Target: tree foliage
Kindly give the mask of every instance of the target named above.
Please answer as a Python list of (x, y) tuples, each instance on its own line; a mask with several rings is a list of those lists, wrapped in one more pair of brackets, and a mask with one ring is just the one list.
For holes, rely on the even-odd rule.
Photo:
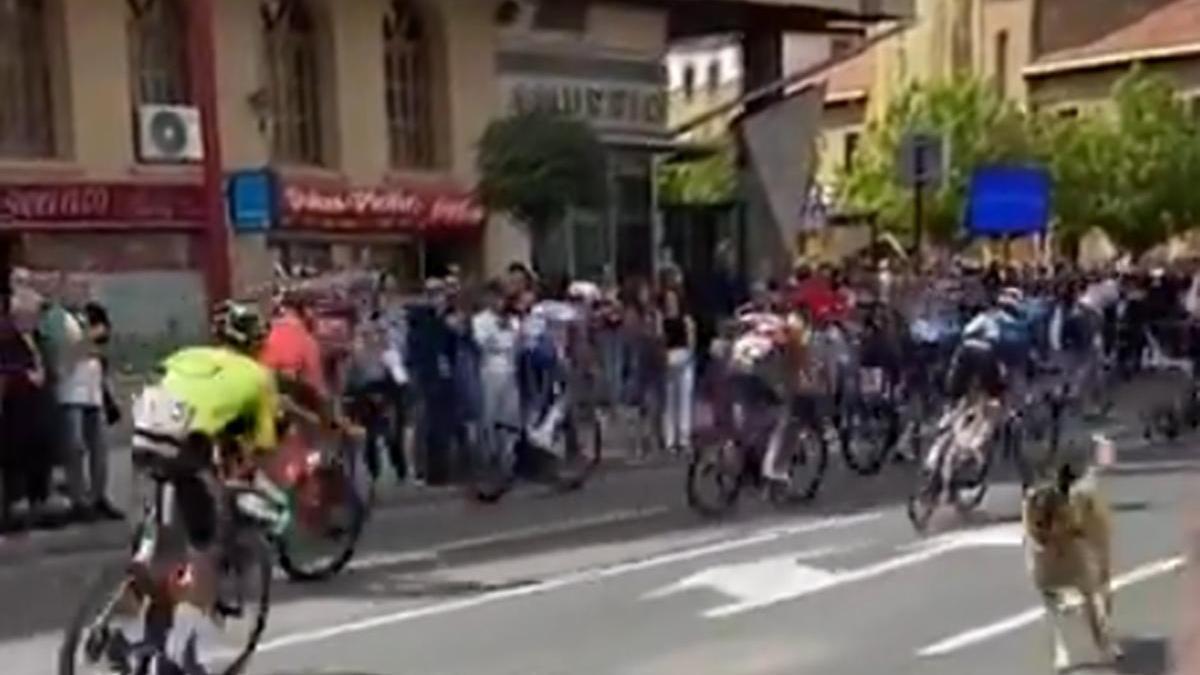
[(657, 177), (659, 194), (663, 202), (677, 204), (716, 204), (730, 201), (735, 197), (738, 181), (736, 162), (736, 151), (731, 139), (727, 137), (722, 140), (719, 150), (711, 155), (694, 161), (683, 161), (664, 165), (660, 169)]
[(1178, 233), (1200, 225), (1200, 194), (1195, 187), (1200, 184), (1200, 131), (1169, 80), (1134, 69), (1114, 84), (1112, 110), (1095, 110), (1074, 119), (1036, 119), (1046, 152), (1045, 159), (1055, 179), (1055, 213), (1060, 233), (1067, 239), (1076, 239), (1090, 227), (1100, 227), (1121, 246), (1138, 254)]
[(484, 132), (477, 149), (477, 166), (480, 177), (478, 188), (482, 200), (490, 208), (511, 213), (531, 226), (542, 228), (560, 222), (569, 208), (604, 208), (607, 190), (606, 157), (603, 145), (593, 130), (585, 122), (541, 112), (531, 112), (493, 121)]
[(948, 240), (958, 235), (971, 173), (978, 166), (991, 163), (1044, 164), (1052, 174), (1054, 228), (1060, 239), (1075, 240), (1092, 227), (1101, 227), (1123, 248), (1140, 253), (1180, 231), (1200, 224), (1200, 131), (1169, 81), (1134, 69), (1114, 85), (1111, 106), (1100, 106), (1068, 119), (1052, 113), (1028, 114), (1002, 98), (988, 84), (974, 79), (911, 88), (901, 95), (878, 124), (871, 125), (857, 159), (838, 177), (837, 194), (845, 206), (877, 212), (882, 224), (902, 231), (911, 227), (912, 194), (897, 184), (897, 146), (909, 129), (940, 133), (946, 140), (951, 159), (942, 184), (927, 197), (926, 229), (935, 239)]
[(839, 200), (853, 209), (877, 213), (881, 223), (893, 229), (909, 230), (912, 223), (912, 191), (898, 185), (898, 150), (904, 136), (912, 129), (942, 135), (949, 158), (940, 186), (927, 192), (924, 220), (927, 232), (934, 240), (947, 241), (956, 236), (964, 207), (967, 187), (973, 169), (981, 164), (1028, 161), (1033, 151), (1024, 116), (1013, 103), (1000, 97), (993, 88), (980, 81), (966, 79), (925, 87), (913, 86), (902, 93), (879, 123), (868, 128), (863, 146), (852, 164), (840, 175), (836, 189)]

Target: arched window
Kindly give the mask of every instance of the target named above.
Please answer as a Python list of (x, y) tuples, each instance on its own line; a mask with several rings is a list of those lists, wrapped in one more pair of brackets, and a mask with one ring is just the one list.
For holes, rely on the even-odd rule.
[(0, 0), (0, 111), (0, 157), (22, 159), (53, 157), (56, 153), (55, 117), (48, 35), (49, 31), (47, 6), (45, 0)]
[(281, 162), (320, 165), (325, 159), (323, 138), (322, 113), (320, 30), (309, 3), (304, 0), (278, 0), (261, 5), (266, 51), (267, 98), (271, 122), (272, 158)]
[(430, 27), (410, 0), (394, 0), (383, 26), (385, 51), (386, 109), (391, 161), (393, 167), (429, 168), (436, 163), (435, 136), (432, 119), (433, 101), (432, 56), (432, 38)]
[(133, 83), (133, 99), (135, 107), (145, 104), (185, 104), (191, 101), (187, 51), (186, 16), (183, 0), (127, 0), (130, 9), (129, 32), (130, 60)]

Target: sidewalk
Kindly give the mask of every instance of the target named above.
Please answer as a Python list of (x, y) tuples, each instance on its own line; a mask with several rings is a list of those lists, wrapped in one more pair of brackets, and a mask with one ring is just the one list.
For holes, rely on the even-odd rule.
[[(77, 524), (59, 529), (30, 531), (0, 536), (0, 568), (33, 561), (46, 556), (57, 556), (115, 550), (127, 543), (141, 508), (137, 480), (133, 472), (127, 438), (129, 433), (119, 425), (110, 431), (109, 498), (128, 515), (125, 522), (103, 521)], [(429, 486), (397, 483), (386, 466), (383, 474), (376, 483), (375, 509), (387, 510), (467, 500), (463, 485)], [(619, 449), (634, 447), (623, 418), (607, 428), (602, 463), (598, 471), (602, 473), (615, 473), (668, 466), (683, 460), (662, 453), (643, 459), (632, 457), (630, 451)], [(546, 487), (531, 483), (518, 485), (515, 494), (508, 498), (521, 498), (522, 494), (545, 494)]]

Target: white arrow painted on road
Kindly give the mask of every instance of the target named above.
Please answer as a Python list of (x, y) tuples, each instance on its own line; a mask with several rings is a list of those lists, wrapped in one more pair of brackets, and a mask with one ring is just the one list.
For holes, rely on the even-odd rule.
[(734, 602), (706, 610), (701, 616), (712, 619), (726, 617), (796, 599), (834, 587), (868, 580), (893, 571), (923, 563), (954, 551), (972, 548), (1021, 546), (1023, 534), (1019, 523), (946, 534), (905, 548), (909, 551), (882, 561), (851, 570), (827, 570), (803, 564), (799, 562), (839, 553), (853, 547), (828, 547), (785, 556), (777, 556), (752, 562), (711, 567), (646, 595), (643, 599), (656, 599), (694, 589), (710, 589), (732, 598)]

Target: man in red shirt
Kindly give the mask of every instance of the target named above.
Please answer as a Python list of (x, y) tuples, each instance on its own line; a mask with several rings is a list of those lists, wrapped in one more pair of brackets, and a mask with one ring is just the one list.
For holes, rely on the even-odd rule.
[(847, 315), (848, 308), (845, 298), (833, 285), (825, 269), (813, 275), (806, 266), (799, 266), (795, 275), (796, 284), (791, 295), (791, 305), (795, 308), (807, 310), (813, 319), (820, 322), (841, 320)]

